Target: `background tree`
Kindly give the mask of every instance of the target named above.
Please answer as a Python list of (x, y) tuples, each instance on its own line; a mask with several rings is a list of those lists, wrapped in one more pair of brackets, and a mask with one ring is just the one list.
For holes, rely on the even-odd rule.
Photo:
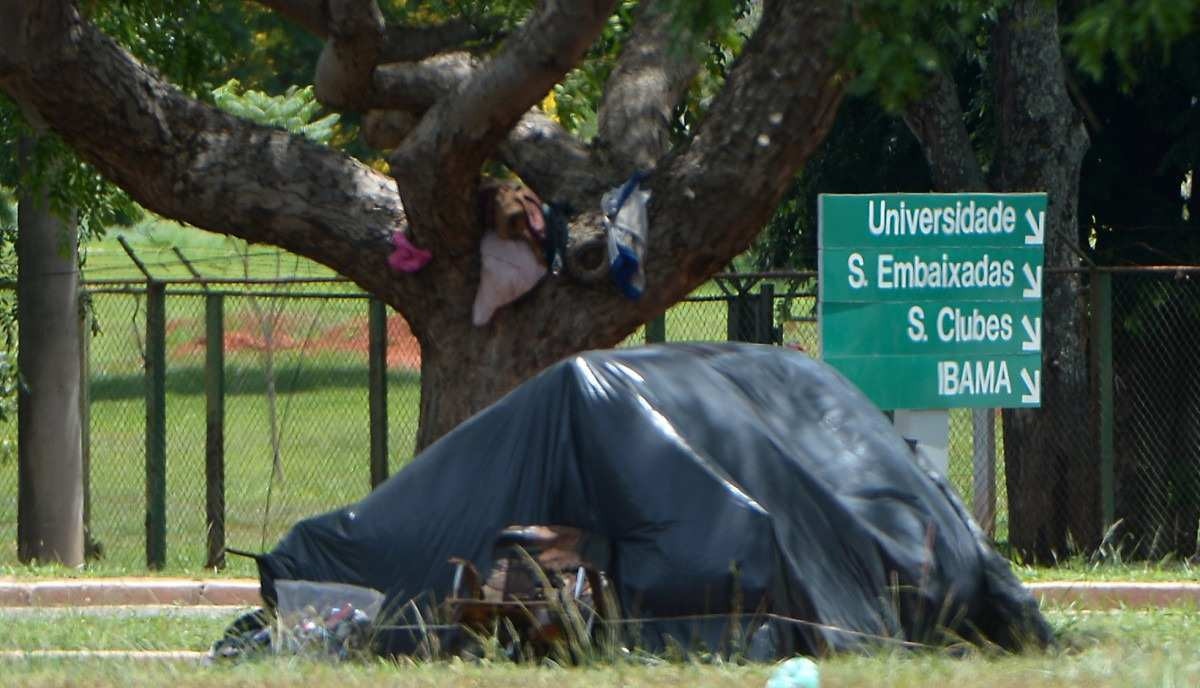
[[(1047, 235), (1047, 268), (1077, 269), (1096, 242), (1120, 227), (1175, 222), (1194, 206), (1194, 194), (1181, 201), (1179, 184), (1191, 179), (1197, 140), (1194, 70), (1189, 38), (1198, 6), (1193, 0), (1147, 0), (1135, 2), (936, 2), (915, 6), (899, 1), (878, 3), (859, 19), (853, 60), (860, 79), (829, 138), (800, 177), (757, 248), (760, 266), (815, 265), (816, 192), (911, 191), (1046, 191), (1050, 198)], [(1011, 545), (1023, 559), (1049, 562), (1076, 549), (1093, 550), (1103, 534), (1099, 510), (1099, 471), (1087, 415), (1088, 375), (1083, 288), (1079, 274), (1046, 275), (1042, 409), (1005, 412), (1004, 423)], [(1158, 236), (1156, 260), (1190, 260), (1177, 236)], [(1107, 260), (1126, 258), (1129, 244), (1111, 240)], [(1189, 529), (1170, 541), (1195, 541), (1193, 517)], [(927, 170), (913, 169), (915, 149), (923, 153)], [(1153, 539), (1147, 528), (1131, 527), (1139, 541)], [(1179, 398), (1170, 408), (1191, 408)], [(910, 132), (896, 131), (902, 119)]]
[[(1190, 30), (1194, 15), (1165, 16), (1163, 29), (1155, 29), (1143, 19), (1122, 23), (1123, 30), (1153, 30), (1155, 41), (1144, 35), (1132, 39), (1144, 49), (1115, 50), (1088, 61), (1090, 78), (1081, 83), (1081, 97), (1089, 113), (1093, 144), (1084, 163), (1080, 200), (1082, 238), (1102, 264), (1196, 264), (1200, 259), (1200, 222), (1195, 173), (1200, 156), (1200, 36)], [(1126, 430), (1115, 437), (1115, 512), (1119, 525), (1112, 534), (1113, 549), (1128, 557), (1191, 559), (1197, 553), (1197, 528), (1200, 518), (1200, 356), (1194, 343), (1194, 328), (1200, 309), (1200, 287), (1185, 275), (1118, 274), (1113, 276), (1113, 373), (1119, 385), (1114, 401), (1116, 418), (1125, 420)]]
[[(70, 565), (81, 565), (86, 551), (95, 547), (84, 531), (84, 477), (80, 391), (84, 383), (81, 365), (81, 322), (86, 303), (81, 299), (79, 245), (84, 238), (98, 234), (111, 224), (124, 224), (141, 212), (125, 194), (106, 182), (48, 130), (37, 112), (6, 100), (0, 102), (0, 184), (14, 189), (20, 200), (16, 231), (0, 238), (16, 248), (17, 264), (4, 264), (7, 279), (17, 279), (15, 314), (19, 339), (13, 348), (11, 312), (4, 319), (10, 355), (15, 347), (18, 360), (18, 557), (23, 561), (55, 561)], [(220, 56), (220, 19), (203, 12), (164, 18), (164, 7), (180, 10), (179, 2), (94, 2), (85, 5), (92, 19), (145, 58), (174, 76), (184, 88), (204, 87), (204, 78), (217, 70), (212, 56)], [(203, 3), (191, 3), (193, 11)]]

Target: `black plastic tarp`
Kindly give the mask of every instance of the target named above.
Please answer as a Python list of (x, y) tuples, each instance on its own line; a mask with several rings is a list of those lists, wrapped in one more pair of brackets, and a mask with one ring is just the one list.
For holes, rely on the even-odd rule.
[[(960, 637), (1013, 648), (1048, 642), (1049, 630), (1034, 600), (976, 526), (946, 481), (919, 463), (885, 416), (833, 369), (800, 353), (775, 347), (731, 343), (675, 345), (583, 353), (556, 364), (450, 432), (357, 504), (300, 522), (259, 563), (264, 599), (273, 600), (275, 579), (333, 580), (385, 591), (391, 609), (410, 609), (405, 600), (441, 600), (451, 588), (451, 557), (467, 558), (485, 572), (498, 531), (515, 523), (572, 526), (609, 539), (609, 561), (599, 562), (614, 582), (625, 619), (639, 619), (640, 641), (653, 650), (673, 642), (683, 647), (721, 645), (730, 638), (731, 619), (768, 634), (775, 653), (840, 651), (890, 639), (937, 643)], [(384, 651), (412, 650), (411, 634), (381, 635)]]

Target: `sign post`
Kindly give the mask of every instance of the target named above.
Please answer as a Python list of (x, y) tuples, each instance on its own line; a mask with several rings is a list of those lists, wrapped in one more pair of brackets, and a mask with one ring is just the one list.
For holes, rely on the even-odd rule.
[(822, 358), (848, 378), (882, 409), (896, 410), (896, 426), (913, 439), (945, 470), (949, 408), (1037, 407), (1041, 400), (1042, 298), (1046, 195), (1041, 193), (1012, 194), (927, 194), (821, 195), (819, 199), (819, 316)]

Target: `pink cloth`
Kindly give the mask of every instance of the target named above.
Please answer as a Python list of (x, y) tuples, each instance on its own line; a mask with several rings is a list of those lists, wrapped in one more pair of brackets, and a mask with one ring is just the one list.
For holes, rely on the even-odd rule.
[(431, 260), (432, 256), (430, 252), (414, 246), (405, 232), (393, 232), (391, 240), (394, 250), (388, 257), (388, 263), (391, 269), (398, 272), (411, 273), (419, 271)]

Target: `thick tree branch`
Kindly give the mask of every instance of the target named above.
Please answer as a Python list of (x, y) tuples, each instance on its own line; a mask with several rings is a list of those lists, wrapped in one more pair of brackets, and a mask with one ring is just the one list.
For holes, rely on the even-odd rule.
[(476, 238), (468, 229), (475, 229), (473, 194), (480, 167), (522, 117), (573, 67), (598, 35), (613, 8), (616, 0), (548, 0), (517, 34), (505, 42), (499, 53), (480, 69), (450, 97), (441, 100), (426, 113), (418, 127), (390, 157), (393, 171), (415, 227), (442, 235), (440, 243), (458, 255), (472, 249)]
[[(847, 0), (823, 0), (802, 3), (791, 0), (766, 0), (763, 21), (744, 49), (693, 142), (662, 160), (650, 179), (650, 229), (646, 269), (647, 291), (638, 302), (627, 301), (613, 289), (576, 286), (562, 281), (540, 288), (498, 316), (490, 326), (479, 356), (484, 365), (510, 357), (521, 342), (538, 341), (544, 358), (528, 351), (520, 352), (532, 369), (551, 363), (562, 352), (615, 345), (640, 325), (686, 295), (748, 247), (772, 213), (798, 170), (821, 142), (832, 123), (846, 84), (832, 46), (849, 14)], [(594, 212), (572, 224), (573, 242), (598, 233)], [(583, 210), (599, 209), (599, 193)], [(454, 317), (452, 308), (434, 317)]]
[(381, 52), (381, 62), (386, 63), (418, 61), (437, 54), (459, 48), (467, 43), (493, 37), (496, 33), (496, 28), (486, 21), (481, 27), (462, 20), (455, 20), (443, 24), (424, 26), (388, 26), (386, 30), (384, 46)]
[(314, 80), (315, 93), (319, 101), (331, 108), (364, 110), (371, 88), (372, 74), (380, 59), (385, 27), (384, 20), (375, 0), (327, 0), (328, 24), (329, 37), (319, 57)]
[[(417, 61), (471, 42), (495, 36), (498, 23), (486, 18), (480, 25), (462, 20), (454, 20), (441, 24), (422, 26), (387, 26), (379, 53), (380, 63), (404, 62)], [(330, 36), (330, 16), (325, 9), (326, 0), (253, 0), (267, 7), (319, 38), (324, 39)]]
[(17, 74), (23, 66), (39, 59), (51, 45), (65, 51), (73, 50), (67, 35), (63, 35), (61, 27), (71, 26), (72, 18), (78, 15), (71, 3), (59, 0), (31, 3), (26, 0), (0, 0), (0, 80)]
[[(405, 212), (391, 180), (337, 151), (275, 129), (258, 126), (191, 99), (171, 87), (72, 11), (46, 33), (58, 40), (43, 42), (38, 52), (25, 55), (16, 74), (0, 82), (0, 89), (34, 109), (71, 147), (145, 207), (161, 215), (252, 242), (276, 245), (325, 264), (409, 315), (420, 307), (420, 276), (396, 278), (386, 265), (391, 231), (405, 226)], [(0, 15), (0, 25), (24, 17), (7, 11)]]
[[(693, 141), (684, 149), (662, 161), (652, 184), (654, 195), (652, 221), (667, 230), (651, 235), (648, 279), (659, 287), (643, 307), (654, 313), (685, 295), (744, 250), (764, 226), (800, 168), (825, 138), (843, 97), (847, 79), (841, 72), (834, 45), (850, 13), (848, 0), (824, 0), (800, 3), (785, 0), (765, 0), (762, 22), (744, 48)], [(686, 257), (680, 264), (669, 257)]]
[(942, 70), (931, 76), (926, 90), (922, 97), (908, 104), (903, 114), (905, 123), (921, 145), (931, 171), (935, 187), (939, 190), (948, 192), (985, 190), (987, 185), (967, 131), (956, 87), (951, 77)]
[(613, 177), (587, 146), (537, 108), (526, 113), (509, 133), (498, 149), (499, 158), (518, 175), (545, 200), (568, 205), (577, 210), (582, 210), (596, 203), (605, 182)]
[[(598, 188), (597, 178), (613, 176), (596, 174), (599, 163), (588, 148), (556, 122), (535, 108), (525, 113), (500, 145), (498, 152), (501, 159), (544, 198), (579, 206)], [(382, 112), (392, 110), (422, 114), (437, 102), (462, 86), (481, 66), (480, 60), (466, 53), (444, 53), (415, 64), (382, 65), (375, 70), (371, 103), (373, 109), (367, 117), (371, 138), (368, 142), (378, 148), (394, 148), (415, 126), (415, 120), (408, 116)]]
[(381, 65), (374, 70), (369, 106), (373, 109), (389, 109), (423, 113), (442, 98), (451, 93), (470, 78), (478, 68), (478, 61), (468, 53), (454, 52), (434, 56), (417, 63), (401, 63)]
[(623, 179), (638, 170), (649, 170), (668, 149), (672, 113), (699, 69), (696, 46), (687, 44), (688, 35), (681, 30), (670, 7), (679, 5), (660, 0), (644, 0), (639, 7), (632, 32), (607, 82), (598, 113), (597, 150), (611, 162), (617, 175)]

